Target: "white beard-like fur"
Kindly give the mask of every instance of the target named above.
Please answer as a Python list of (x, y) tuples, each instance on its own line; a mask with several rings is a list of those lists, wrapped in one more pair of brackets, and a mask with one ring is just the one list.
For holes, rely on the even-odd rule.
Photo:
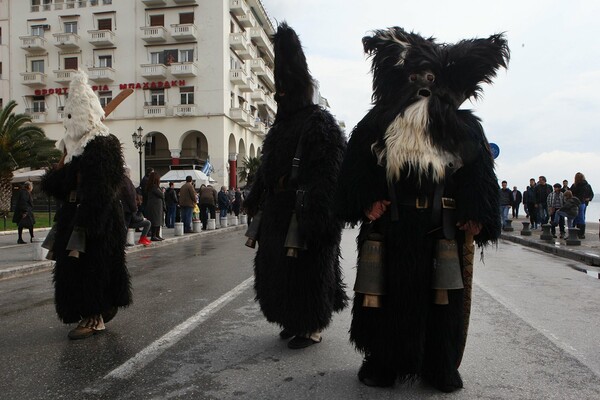
[(430, 135), (427, 133), (429, 116), (428, 115), (428, 99), (424, 98), (407, 108), (402, 115), (398, 115), (388, 127), (384, 137), (386, 147), (378, 150), (374, 148), (380, 164), (385, 163), (388, 181), (399, 181), (402, 172), (406, 171), (407, 175), (416, 174), (419, 180), (426, 176), (435, 182), (439, 182), (444, 179), (445, 169), (448, 164), (457, 162), (459, 157), (446, 151), (439, 149), (432, 144)]

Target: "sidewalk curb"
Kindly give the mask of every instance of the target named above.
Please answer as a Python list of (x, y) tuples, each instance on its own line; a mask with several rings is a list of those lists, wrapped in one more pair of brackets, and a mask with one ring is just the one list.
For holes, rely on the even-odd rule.
[[(7, 230), (5, 231), (0, 231), (0, 236), (4, 236), (17, 234), (19, 232), (16, 230)], [(52, 227), (47, 227), (35, 228), (34, 226), (34, 233), (41, 232), (49, 231), (51, 228)]]
[(540, 240), (536, 241), (532, 239), (526, 239), (523, 237), (505, 234), (501, 234), (501, 239), (533, 248), (561, 257), (576, 261), (592, 266), (592, 269), (587, 269), (579, 267), (574, 268), (583, 272), (598, 273), (593, 267), (600, 266), (600, 256), (584, 251), (578, 246), (558, 246), (553, 243), (548, 243)]
[[(205, 231), (198, 233), (192, 233), (165, 239), (164, 241), (158, 242), (152, 242), (151, 246), (136, 245), (132, 247), (126, 247), (126, 254), (163, 247), (180, 242), (189, 241), (200, 237), (213, 236), (223, 233), (233, 232), (247, 229), (247, 225), (242, 225), (232, 226), (209, 231)], [(54, 261), (47, 260), (49, 261), (41, 261), (0, 270), (0, 281), (47, 271), (52, 269), (54, 265)]]

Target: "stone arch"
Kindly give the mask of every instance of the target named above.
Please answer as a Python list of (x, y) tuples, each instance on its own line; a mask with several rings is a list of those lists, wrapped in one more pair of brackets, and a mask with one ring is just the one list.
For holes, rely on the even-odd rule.
[(249, 153), (249, 157), (256, 157), (256, 153), (255, 149), (254, 144), (251, 144), (250, 146)]
[(168, 171), (171, 164), (171, 154), (169, 148), (169, 142), (166, 136), (162, 132), (156, 131), (152, 131), (144, 136), (145, 143), (144, 154), (144, 160), (145, 168), (154, 168), (154, 170), (162, 176)]
[(228, 142), (228, 151), (231, 155), (231, 153), (236, 153), (237, 151), (236, 141), (234, 135), (232, 134), (234, 133), (230, 134)]
[(181, 137), (181, 145), (180, 164), (203, 165), (209, 156), (208, 147), (208, 141), (206, 136), (202, 132), (195, 130), (191, 130), (184, 133)]
[(246, 149), (245, 144), (243, 139), (240, 139), (239, 141), (238, 152), (238, 161), (241, 163), (247, 155), (246, 153)]

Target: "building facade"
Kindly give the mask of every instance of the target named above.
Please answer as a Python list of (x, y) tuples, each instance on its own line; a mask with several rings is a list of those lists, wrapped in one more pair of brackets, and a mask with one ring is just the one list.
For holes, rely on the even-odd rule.
[[(274, 28), (260, 0), (0, 0), (0, 11), (2, 80), (0, 96), (5, 104), (10, 98), (20, 103), (16, 111), (28, 113), (52, 140), (63, 136), (63, 108), (72, 74), (79, 68), (85, 70), (102, 104), (108, 104), (123, 88), (132, 88), (133, 92), (104, 122), (121, 141), (127, 164), (131, 166), (134, 182), (140, 178), (134, 172), (151, 166), (162, 175), (173, 165), (203, 165), (209, 158), (214, 170), (211, 176), (221, 185), (242, 186), (237, 177), (238, 164), (246, 157), (258, 156), (267, 130), (275, 115), (272, 35)], [(140, 127), (144, 143), (138, 150), (132, 136)]]

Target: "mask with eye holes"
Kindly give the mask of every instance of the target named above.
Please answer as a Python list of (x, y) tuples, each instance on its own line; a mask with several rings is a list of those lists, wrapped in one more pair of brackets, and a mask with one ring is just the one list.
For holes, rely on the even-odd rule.
[(102, 121), (104, 117), (104, 111), (98, 98), (88, 83), (88, 76), (84, 71), (78, 70), (72, 77), (69, 87), (68, 96), (65, 103), (63, 123), (65, 130), (65, 135), (57, 144), (57, 148), (62, 151), (66, 151), (65, 163), (71, 162), (72, 157), (81, 155), (87, 143), (97, 136), (105, 136), (109, 135), (109, 131)]
[[(508, 44), (503, 34), (496, 34), (486, 38), (462, 40), (454, 44), (439, 43), (433, 38), (425, 38), (415, 33), (409, 33), (398, 26), (383, 30), (377, 30), (362, 39), (365, 52), (372, 58), (373, 92), (372, 99), (381, 123), (388, 127), (384, 142), (374, 143), (374, 150), (381, 161), (387, 158), (389, 176), (397, 178), (402, 168), (416, 168), (425, 174), (438, 157), (441, 165), (449, 159), (462, 157), (461, 144), (465, 142), (465, 132), (461, 130), (463, 118), (475, 118), (468, 110), (458, 110), (462, 103), (469, 98), (477, 99), (481, 92), (481, 83), (490, 83), (500, 67), (507, 67), (509, 56)], [(420, 147), (428, 154), (421, 153)]]

